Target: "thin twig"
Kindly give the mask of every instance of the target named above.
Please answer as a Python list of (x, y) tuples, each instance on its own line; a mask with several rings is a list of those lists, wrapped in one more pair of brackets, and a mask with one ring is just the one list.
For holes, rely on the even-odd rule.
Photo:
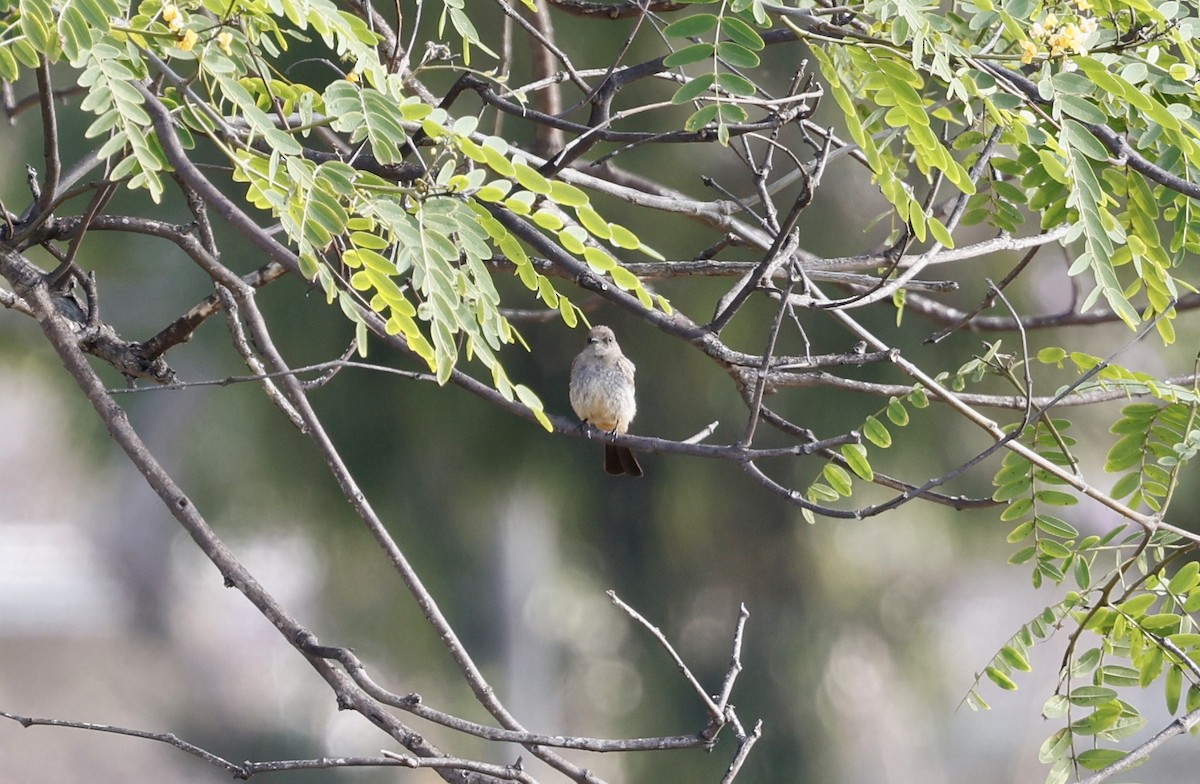
[(742, 670), (741, 654), (745, 625), (750, 613), (743, 602), (739, 606), (739, 610), (734, 633), (730, 663), (717, 700), (718, 706), (723, 712), (728, 706), (734, 683)]
[(246, 778), (246, 769), (241, 766), (180, 738), (173, 733), (162, 733), (126, 728), (113, 725), (57, 719), (28, 717), (1, 711), (0, 716), (16, 721), (24, 727), (45, 726), (80, 729), (97, 732), (109, 733), (150, 740), (170, 745), (232, 774), (237, 778)]
[(618, 597), (613, 589), (605, 592), (614, 604), (621, 609), (650, 632), (669, 655), (685, 679), (700, 698), (713, 720), (719, 722), (724, 722), (724, 711), (722, 707), (717, 705), (695, 677), (669, 641), (659, 627), (652, 624), (638, 612)]
[(740, 741), (737, 753), (728, 768), (726, 773), (721, 780), (720, 784), (731, 784), (740, 771), (752, 748), (762, 734), (762, 721), (758, 720), (751, 732)]

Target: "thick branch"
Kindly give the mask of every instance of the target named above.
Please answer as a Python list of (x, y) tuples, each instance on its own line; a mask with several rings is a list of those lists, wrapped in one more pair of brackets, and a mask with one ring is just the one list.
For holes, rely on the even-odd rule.
[[(0, 248), (0, 273), (33, 308), (48, 340), (104, 423), (112, 439), (125, 453), (166, 507), (221, 574), (227, 586), (237, 588), (290, 643), (303, 651), (299, 642), (313, 637), (257, 581), (218, 537), (189, 498), (151, 453), (132, 426), (125, 411), (112, 398), (76, 343), (72, 331), (56, 310), (48, 289), (37, 270), (17, 254)], [(306, 655), (307, 660), (347, 703), (405, 747), (422, 756), (442, 756), (434, 746), (383, 710), (342, 673), (320, 658)]]

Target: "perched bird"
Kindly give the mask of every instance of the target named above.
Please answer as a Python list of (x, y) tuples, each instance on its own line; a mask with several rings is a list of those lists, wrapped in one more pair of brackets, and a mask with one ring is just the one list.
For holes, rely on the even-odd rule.
[[(570, 399), (572, 407), (581, 420), (609, 433), (625, 434), (636, 412), (634, 365), (622, 352), (611, 329), (606, 326), (595, 326), (588, 333), (586, 347), (573, 359), (570, 378)], [(604, 468), (608, 474), (640, 477), (644, 474), (630, 447), (605, 443)]]

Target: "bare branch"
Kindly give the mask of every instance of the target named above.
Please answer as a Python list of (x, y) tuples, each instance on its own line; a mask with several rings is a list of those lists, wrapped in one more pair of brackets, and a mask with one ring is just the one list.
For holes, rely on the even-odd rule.
[[(111, 437), (122, 449), (169, 511), (221, 573), (226, 585), (237, 588), (291, 644), (297, 646), (311, 636), (261, 585), (217, 536), (192, 502), (151, 453), (132, 426), (126, 414), (110, 395), (78, 346), (65, 318), (58, 315), (45, 283), (34, 267), (14, 253), (0, 249), (0, 272), (34, 309), (45, 335), (82, 391), (104, 423)], [(309, 657), (310, 664), (335, 690), (339, 697), (408, 749), (423, 756), (441, 756), (437, 749), (376, 705), (348, 679), (319, 658)]]
[(28, 717), (1, 711), (0, 716), (14, 720), (24, 727), (44, 726), (70, 728), (123, 735), (156, 741), (175, 747), (216, 767), (221, 768), (239, 778), (246, 778), (245, 768), (181, 739), (173, 733), (158, 733), (120, 727), (112, 725), (56, 719)]
[(673, 736), (615, 739), (541, 734), (520, 730), (496, 728), (467, 720), (430, 707), (424, 701), (421, 695), (414, 693), (400, 695), (383, 688), (367, 674), (365, 666), (351, 649), (311, 644), (306, 647), (307, 653), (340, 662), (350, 677), (367, 693), (377, 700), (458, 732), (492, 741), (596, 752), (630, 752), (712, 747), (712, 737), (700, 733)]
[(621, 609), (650, 632), (668, 654), (692, 689), (700, 698), (712, 719), (718, 726), (725, 721), (725, 714), (723, 706), (718, 706), (695, 677), (663, 633), (660, 628), (652, 624), (639, 613), (618, 597), (614, 591), (610, 590), (606, 593), (614, 604)]

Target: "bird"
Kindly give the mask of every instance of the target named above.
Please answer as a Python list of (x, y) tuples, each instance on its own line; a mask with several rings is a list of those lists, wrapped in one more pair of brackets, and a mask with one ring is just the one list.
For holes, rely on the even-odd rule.
[[(610, 434), (625, 434), (636, 413), (635, 386), (635, 366), (622, 352), (612, 329), (599, 324), (591, 328), (587, 335), (587, 344), (572, 362), (569, 389), (572, 408), (582, 421)], [(626, 446), (604, 443), (604, 470), (611, 475), (644, 476), (633, 450)]]

